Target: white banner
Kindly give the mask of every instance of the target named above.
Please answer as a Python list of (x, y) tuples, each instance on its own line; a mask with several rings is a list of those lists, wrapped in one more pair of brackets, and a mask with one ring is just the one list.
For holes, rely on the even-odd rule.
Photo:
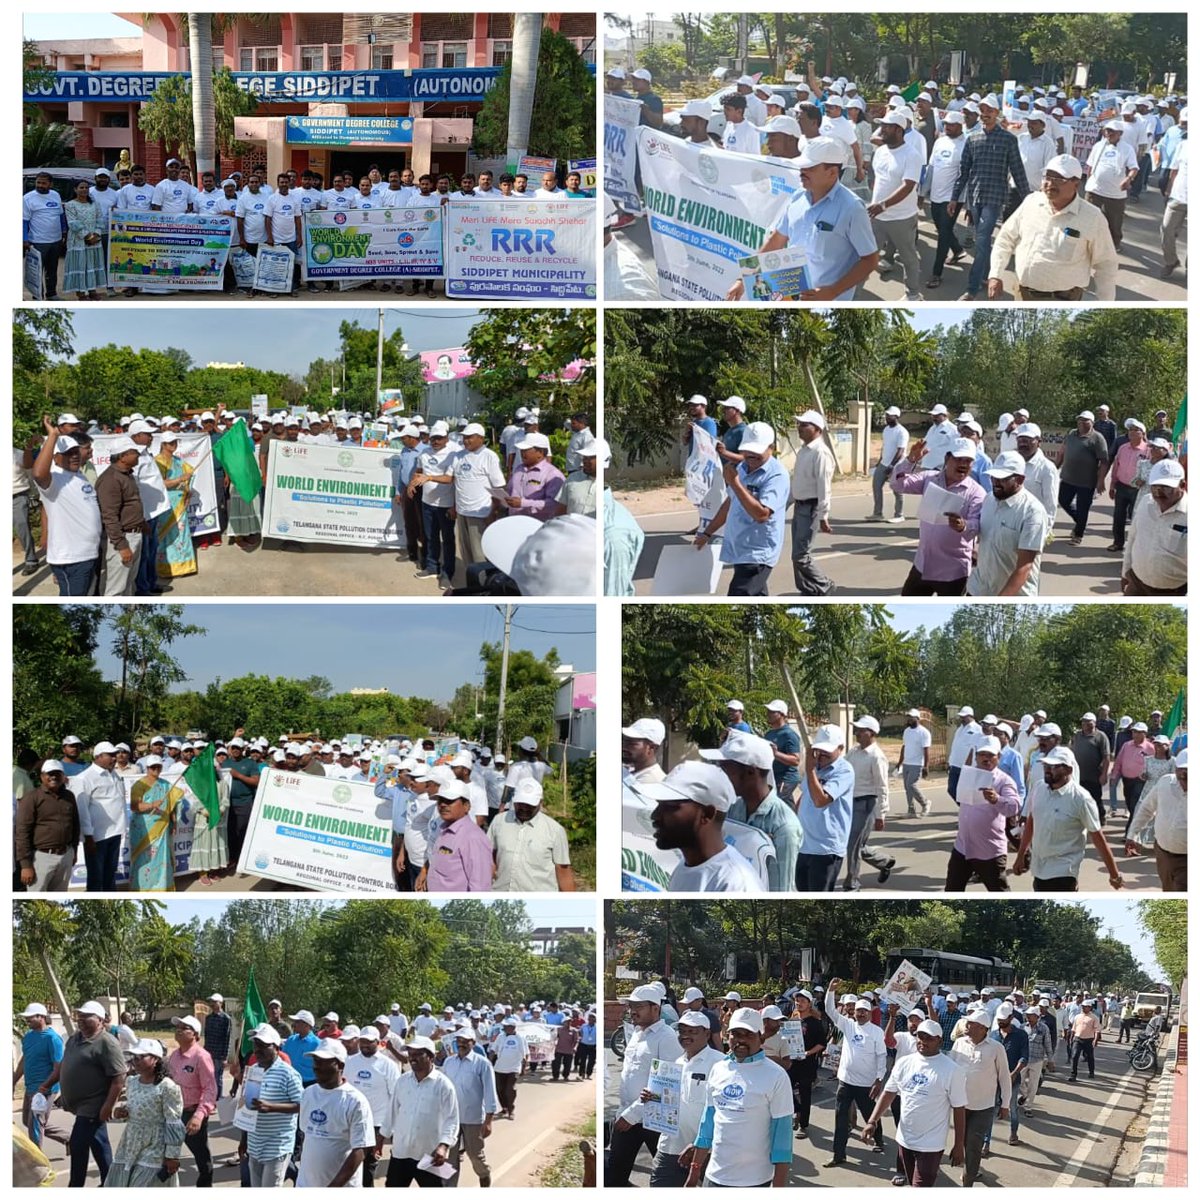
[(263, 517), (263, 536), (302, 541), (382, 548), (401, 548), (406, 544), (400, 507), (392, 504), (393, 489), (391, 468), (396, 453), (386, 449), (314, 444), (273, 440), (269, 446)]
[(250, 290), (255, 286), (257, 263), (255, 256), (251, 255), (244, 247), (236, 246), (230, 250), (229, 261), (233, 268), (236, 285), (239, 289)]
[(604, 153), (603, 176), (604, 191), (627, 212), (635, 214), (642, 212), (641, 200), (637, 192), (635, 177), (637, 157), (637, 132), (642, 104), (640, 100), (608, 94), (604, 95)]
[[(670, 876), (683, 857), (678, 850), (658, 850), (650, 818), (654, 805), (626, 783), (622, 790), (622, 844), (621, 848), (622, 892), (659, 892), (668, 890)], [(757, 872), (764, 892), (769, 888), (767, 868), (769, 860), (775, 857), (774, 845), (766, 834), (751, 826), (726, 819), (723, 825), (726, 844), (731, 845), (747, 858)]]
[(43, 299), (43, 274), (41, 253), (32, 245), (24, 257), (24, 286), (30, 295), (30, 299), (39, 300)]
[[(178, 434), (177, 451), (182, 461), (194, 469), (188, 503), (191, 533), (195, 536), (216, 532), (218, 528), (218, 508), (210, 440), (205, 433)], [(121, 435), (101, 435), (93, 437), (93, 459), (98, 475), (108, 469), (111, 456), (111, 446)], [(157, 456), (161, 447), (161, 440), (156, 433), (151, 441), (151, 452)]]
[(597, 294), (596, 241), (596, 203), (590, 198), (560, 201), (533, 200), (504, 203), (460, 201), (446, 207), (446, 294), (460, 298), (537, 299), (595, 299)]
[(327, 777), (269, 769), (261, 774), (237, 871), (305, 888), (326, 891), (396, 892), (392, 871), (392, 803), (375, 798), (372, 786)]
[(713, 518), (723, 502), (726, 494), (721, 460), (716, 447), (716, 438), (701, 427), (693, 423), (690, 427), (691, 435), (691, 446), (685, 466), (685, 493), (689, 501), (697, 506), (701, 521), (706, 523)]
[(760, 251), (769, 231), (801, 186), (798, 169), (685, 141), (642, 126), (638, 133), (638, 159), (642, 177), (644, 206), (648, 212), (660, 294), (667, 299), (721, 301), (741, 275), (739, 260)]

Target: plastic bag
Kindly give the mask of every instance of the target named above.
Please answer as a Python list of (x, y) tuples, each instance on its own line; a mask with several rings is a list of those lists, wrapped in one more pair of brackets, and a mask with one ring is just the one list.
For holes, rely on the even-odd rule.
[(17, 1188), (26, 1187), (51, 1186), (56, 1176), (48, 1158), (40, 1148), (34, 1144), (23, 1129), (14, 1123), (13, 1128), (13, 1186)]

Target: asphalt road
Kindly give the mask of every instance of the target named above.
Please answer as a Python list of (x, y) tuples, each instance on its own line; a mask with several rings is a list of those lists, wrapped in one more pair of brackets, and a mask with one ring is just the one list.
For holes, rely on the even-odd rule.
[[(1166, 281), (1158, 276), (1162, 263), (1160, 227), (1164, 206), (1155, 175), (1137, 204), (1127, 202), (1115, 297), (1117, 301), (1185, 303), (1187, 296), (1186, 271), (1180, 267)], [(954, 301), (965, 291), (974, 250), (969, 247), (960, 265), (945, 267), (940, 288), (923, 292), (923, 301)], [(907, 290), (897, 277), (903, 273), (899, 267), (885, 276), (873, 275), (856, 293), (855, 300), (903, 301)], [(617, 233), (635, 250), (639, 259), (652, 279), (656, 277), (649, 227), (646, 219), (639, 219)], [(918, 231), (922, 286), (931, 276), (936, 247), (936, 233), (928, 213), (919, 220)], [(1012, 272), (1006, 274), (1004, 300), (1014, 300)], [(967, 228), (961, 216), (955, 230), (961, 244)], [(1186, 232), (1180, 243), (1181, 262), (1187, 259)], [(1096, 299), (1090, 290), (1083, 296), (1083, 302)], [(986, 291), (981, 290), (979, 298), (986, 303)]]
[[(906, 516), (901, 524), (874, 523), (866, 520), (874, 508), (870, 482), (864, 477), (836, 486), (831, 511), (832, 534), (817, 534), (812, 555), (817, 566), (834, 582), (837, 593), (897, 596), (907, 575), (918, 546), (917, 498), (905, 497)], [(1094, 502), (1083, 544), (1073, 547), (1069, 540), (1070, 526), (1064, 515), (1059, 512), (1053, 542), (1043, 554), (1040, 575), (1040, 596), (1118, 596), (1121, 555), (1104, 549), (1110, 544), (1113, 506), (1106, 496)], [(638, 595), (649, 595), (657, 562), (664, 546), (691, 542), (690, 534), (696, 527), (696, 508), (690, 506), (638, 516), (638, 520), (647, 537), (635, 574), (635, 590)], [(769, 590), (772, 595), (797, 595), (790, 557), (790, 511), (782, 554), (770, 577)], [(718, 594), (725, 594), (733, 571), (724, 571), (717, 587)], [(891, 514), (891, 491), (885, 488), (885, 514)], [(646, 500), (643, 507), (652, 507), (652, 501)]]
[[(1008, 1145), (1008, 1120), (995, 1126), (991, 1152), (977, 1185), (1026, 1188), (1067, 1186), (1108, 1187), (1127, 1132), (1134, 1120), (1152, 1076), (1137, 1075), (1129, 1068), (1125, 1048), (1103, 1040), (1096, 1051), (1097, 1079), (1066, 1083), (1063, 1045), (1058, 1045), (1058, 1073), (1044, 1077), (1037, 1096), (1036, 1113), (1018, 1130), (1019, 1146)], [(889, 1113), (884, 1116), (885, 1153), (877, 1156), (861, 1140), (861, 1118), (848, 1146), (846, 1163), (833, 1169), (821, 1166), (831, 1158), (836, 1082), (823, 1069), (814, 1096), (808, 1139), (796, 1138), (789, 1185), (852, 1188), (890, 1186), (895, 1164), (894, 1124)], [(605, 1115), (610, 1117), (616, 1107), (620, 1065), (610, 1050), (606, 1057)], [(960, 1187), (960, 1170), (949, 1165), (949, 1153), (944, 1156), (937, 1186)], [(648, 1187), (651, 1158), (644, 1150), (631, 1177), (634, 1186)]]
[[(535, 1173), (560, 1149), (579, 1140), (570, 1128), (585, 1121), (596, 1110), (596, 1085), (585, 1081), (551, 1082), (548, 1069), (543, 1067), (535, 1075), (527, 1075), (518, 1085), (515, 1121), (494, 1121), (492, 1136), (486, 1142), (486, 1155), (492, 1170), (492, 1186), (519, 1186), (533, 1184)], [(240, 1187), (240, 1176), (236, 1161), (237, 1131), (228, 1126), (215, 1127), (210, 1120), (209, 1142), (217, 1165), (214, 1175), (214, 1186)], [(53, 1186), (66, 1188), (70, 1164), (63, 1145), (49, 1141), (49, 1156), (56, 1175)], [(196, 1186), (196, 1169), (190, 1153), (185, 1147), (181, 1161), (180, 1184), (184, 1187)], [(464, 1154), (460, 1187), (479, 1186), (469, 1159)], [(107, 1129), (114, 1148), (119, 1144), (123, 1123), (111, 1122)], [(376, 1187), (383, 1187), (389, 1153), (387, 1149), (376, 1173)], [(86, 1187), (99, 1187), (99, 1172), (91, 1162)], [(71, 1118), (60, 1113), (56, 1118), (62, 1128), (69, 1130)], [(20, 1102), (14, 1105), (14, 1117), (19, 1124)]]

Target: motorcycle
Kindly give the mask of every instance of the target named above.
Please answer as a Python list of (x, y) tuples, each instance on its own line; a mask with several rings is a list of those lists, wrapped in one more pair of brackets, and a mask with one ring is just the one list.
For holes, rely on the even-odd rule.
[(1128, 1052), (1128, 1059), (1134, 1070), (1145, 1073), (1156, 1073), (1158, 1068), (1158, 1057), (1159, 1037), (1157, 1033), (1151, 1032), (1143, 1032), (1138, 1035), (1134, 1044)]

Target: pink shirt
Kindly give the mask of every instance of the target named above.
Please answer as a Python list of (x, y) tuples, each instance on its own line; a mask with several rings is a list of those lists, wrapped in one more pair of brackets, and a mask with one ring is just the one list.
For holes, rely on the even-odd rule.
[(1122, 778), (1132, 779), (1141, 778), (1145, 758), (1153, 757), (1153, 745), (1149, 738), (1144, 738), (1140, 745), (1131, 739), (1124, 744), (1114, 759), (1113, 768), (1117, 775)]
[(1143, 439), (1141, 445), (1135, 449), (1131, 443), (1126, 442), (1118, 450), (1113, 461), (1111, 473), (1111, 479), (1118, 483), (1131, 485), (1136, 475), (1138, 463), (1141, 459), (1149, 458), (1149, 444)]
[(167, 1058), (168, 1075), (180, 1086), (185, 1110), (194, 1108), (202, 1116), (212, 1115), (216, 1110), (217, 1086), (212, 1060), (208, 1052), (197, 1043), (186, 1052), (177, 1047)]

